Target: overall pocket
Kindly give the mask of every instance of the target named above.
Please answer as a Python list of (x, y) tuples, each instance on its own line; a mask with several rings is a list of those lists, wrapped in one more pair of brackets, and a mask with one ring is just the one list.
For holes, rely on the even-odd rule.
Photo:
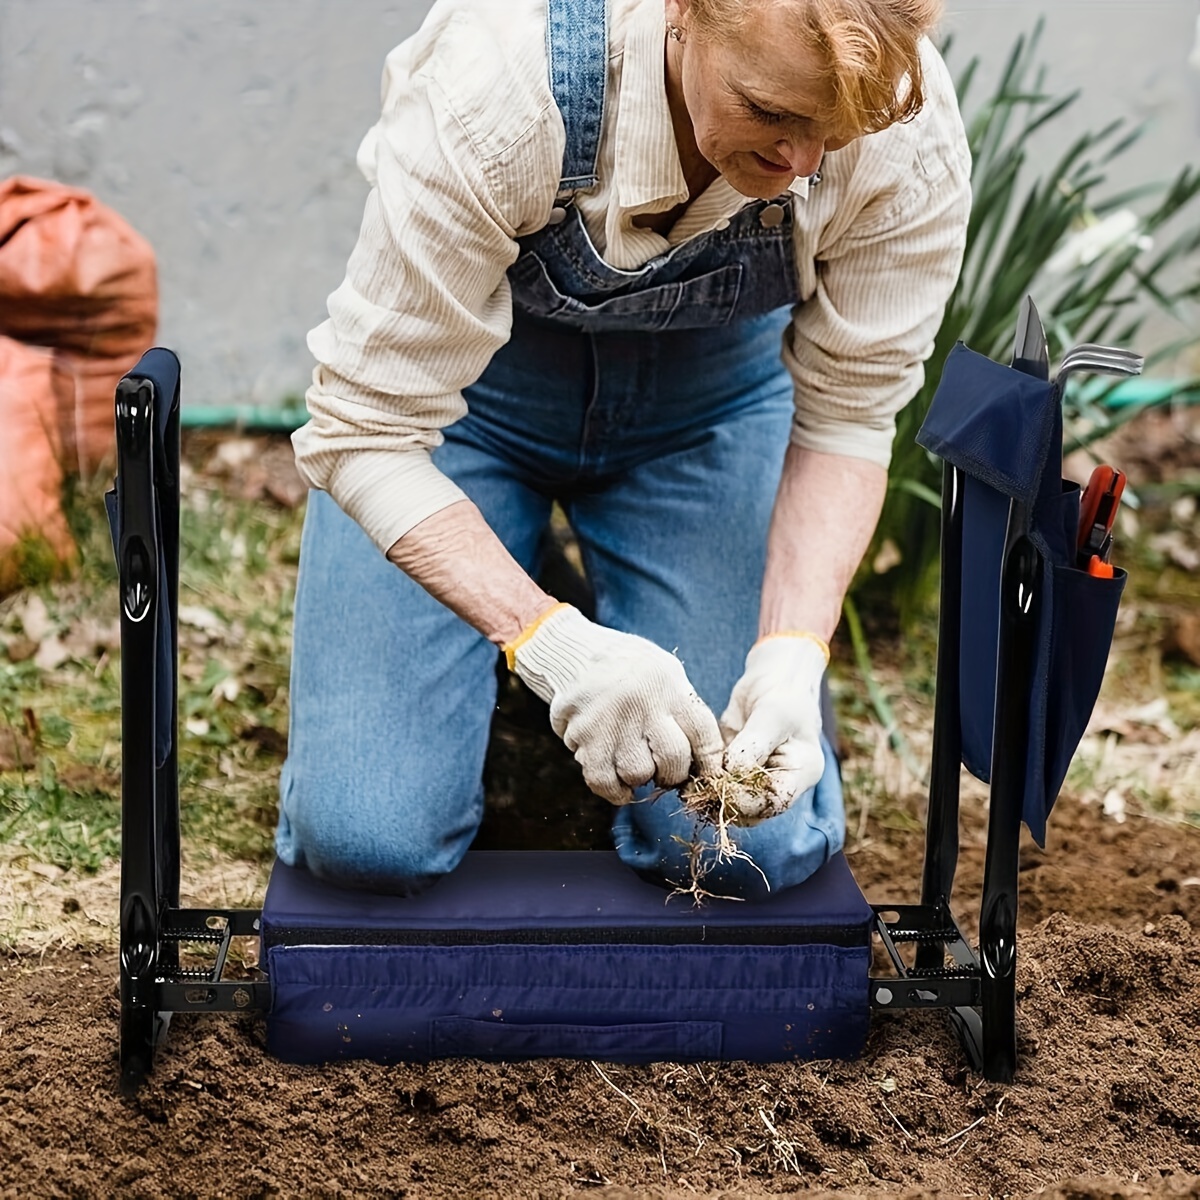
[(636, 332), (706, 328), (729, 323), (739, 299), (743, 269), (741, 263), (732, 263), (694, 277), (606, 297), (594, 293), (582, 299), (561, 292), (544, 264), (536, 255), (530, 255), (510, 272), (515, 303), (535, 316), (551, 319), (579, 329), (600, 332)]

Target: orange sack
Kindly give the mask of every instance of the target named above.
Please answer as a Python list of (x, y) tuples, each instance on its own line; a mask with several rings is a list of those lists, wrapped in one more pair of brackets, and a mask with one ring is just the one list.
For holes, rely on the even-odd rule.
[(31, 347), (0, 335), (0, 596), (18, 588), (30, 575), (45, 575), (47, 567), (69, 562), (74, 554), (74, 545), (62, 508), (63, 471), (59, 410), (71, 400), (74, 382), (49, 350)]
[(158, 303), (155, 258), (150, 244), (117, 215), (85, 191), (25, 176), (0, 181), (0, 595), (72, 557), (74, 549), (61, 505), (64, 479), (75, 474), (91, 475), (112, 455), (114, 444), (114, 390), (119, 379), (154, 342)]
[(154, 342), (158, 305), (155, 258), (151, 245), (119, 216), (84, 190), (20, 175), (0, 182), (0, 333), (30, 345), (48, 347), (75, 382), (74, 399), (61, 410), (60, 433), (65, 470), (90, 474), (111, 455), (114, 443), (113, 396), (116, 382)]

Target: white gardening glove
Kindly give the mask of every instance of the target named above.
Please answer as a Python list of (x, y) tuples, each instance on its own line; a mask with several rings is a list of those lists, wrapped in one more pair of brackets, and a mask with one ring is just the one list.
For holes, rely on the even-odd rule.
[(689, 683), (681, 661), (649, 640), (600, 626), (569, 605), (559, 605), (533, 623), (505, 649), (511, 669), (550, 706), (551, 727), (573, 753), (591, 790), (616, 805), (630, 802), (633, 788), (654, 780), (664, 788), (684, 783), (695, 765), (696, 772), (719, 770), (725, 748), (716, 718)]
[(764, 795), (745, 790), (730, 800), (742, 815), (741, 824), (752, 824), (785, 811), (797, 796), (816, 785), (824, 771), (824, 757), (821, 741), (820, 683), (830, 656), (826, 643), (811, 633), (787, 633), (768, 636), (755, 644), (747, 655), (744, 674), (735, 686), (720, 723), (728, 742), (724, 762), (727, 771), (743, 770), (762, 764), (771, 774), (771, 787)]

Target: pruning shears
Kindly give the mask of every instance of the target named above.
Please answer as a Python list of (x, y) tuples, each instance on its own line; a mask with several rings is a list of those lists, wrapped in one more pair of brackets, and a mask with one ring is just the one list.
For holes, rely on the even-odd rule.
[(1092, 575), (1102, 578), (1113, 578), (1111, 555), (1113, 539), (1113, 527), (1126, 481), (1125, 472), (1107, 465), (1096, 466), (1081, 496), (1077, 556), (1077, 566)]
[(1046, 335), (1039, 313), (1031, 298), (1027, 296), (1023, 301), (1018, 312), (1015, 342), (1011, 366), (1018, 371), (1044, 381), (1049, 380), (1049, 355)]
[[(1112, 578), (1114, 572), (1111, 563), (1112, 531), (1126, 479), (1124, 472), (1110, 466), (1103, 465), (1096, 467), (1082, 496), (1076, 565), (1095, 577)], [(1026, 297), (1019, 310), (1012, 366), (1023, 373), (1045, 380), (1049, 378), (1048, 349), (1044, 327), (1032, 300)], [(1095, 370), (1105, 369), (1109, 373), (1138, 373), (1132, 369), (1116, 371), (1089, 361), (1088, 365)]]

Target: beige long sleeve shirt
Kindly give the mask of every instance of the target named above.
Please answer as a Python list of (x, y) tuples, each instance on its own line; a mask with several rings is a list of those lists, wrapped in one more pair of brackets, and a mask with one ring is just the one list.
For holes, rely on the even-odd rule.
[[(388, 55), (384, 76), (382, 114), (359, 148), (359, 165), (371, 186), (361, 230), (343, 282), (329, 299), (329, 316), (307, 339), (317, 364), (306, 400), (312, 419), (293, 436), (299, 470), (311, 486), (327, 490), (384, 551), (416, 524), (464, 496), (429, 458), (445, 427), (466, 414), (462, 390), (478, 379), (510, 334), (513, 302), (505, 273), (520, 252), (515, 239), (543, 228), (554, 204), (565, 145), (564, 125), (549, 88), (545, 47), (545, 0), (437, 0), (419, 32)], [(790, 188), (801, 298), (781, 348), (795, 383), (794, 442), (807, 448), (889, 464), (896, 414), (915, 394), (961, 260), (970, 201), (969, 155), (951, 80), (935, 49), (924, 47), (927, 103), (918, 117), (827, 154), (818, 188), (800, 179)], [(596, 188), (575, 198), (594, 245), (612, 266), (633, 270), (681, 242), (721, 226), (748, 201), (721, 178), (693, 200), (665, 237), (632, 223), (638, 215), (670, 210), (688, 199), (665, 94), (663, 0), (611, 0), (607, 89)]]

